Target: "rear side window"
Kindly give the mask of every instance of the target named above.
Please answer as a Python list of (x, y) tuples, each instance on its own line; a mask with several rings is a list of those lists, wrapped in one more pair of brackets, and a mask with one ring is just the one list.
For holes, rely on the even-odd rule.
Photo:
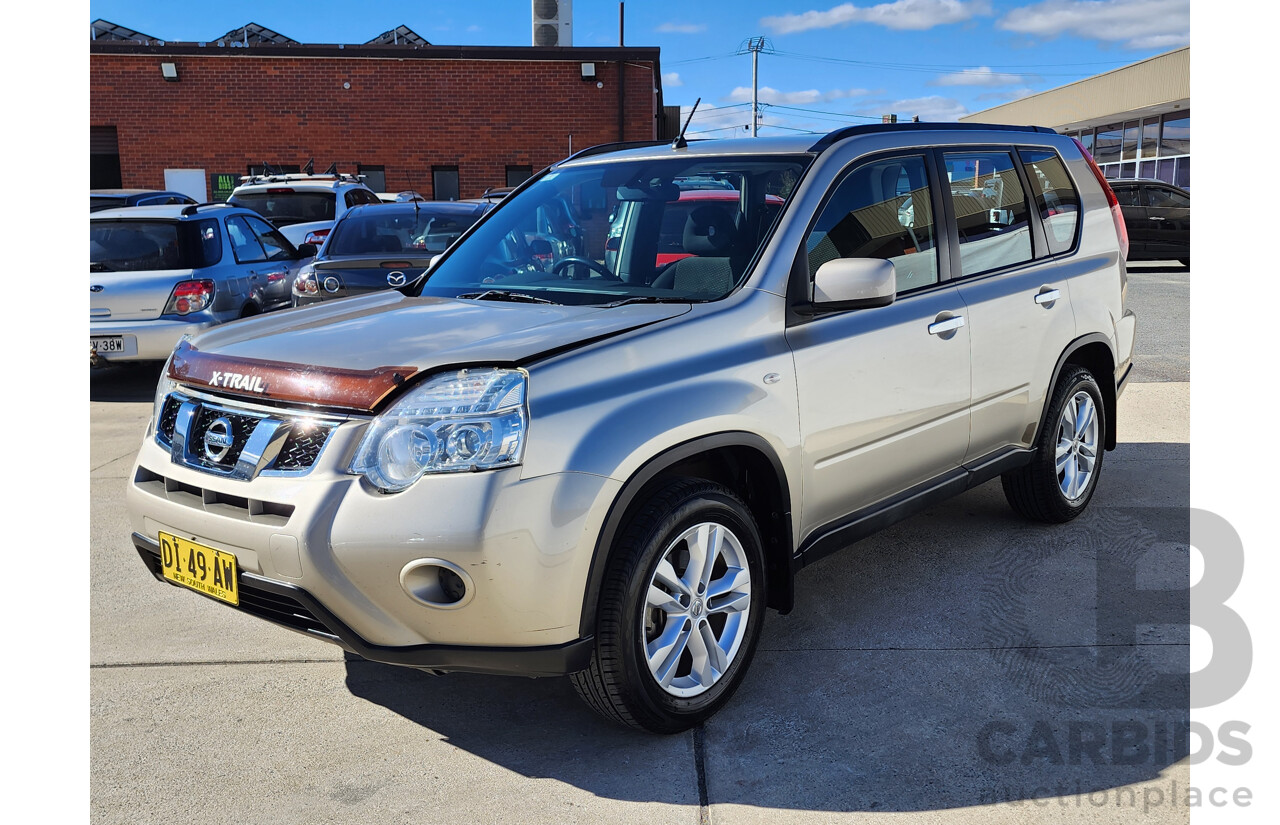
[(1113, 186), (1113, 191), (1120, 206), (1128, 206), (1135, 207), (1140, 206), (1139, 197), (1139, 189), (1135, 186)]
[(1074, 244), (1079, 224), (1080, 201), (1064, 163), (1054, 150), (1020, 149), (1019, 153), (1035, 196), (1037, 207), (1046, 231), (1049, 255), (1069, 251)]
[(242, 217), (236, 216), (226, 218), (226, 226), (237, 262), (242, 264), (262, 261), (266, 260), (266, 254), (253, 232)]
[(890, 261), (895, 266), (898, 294), (937, 283), (936, 237), (925, 162), (922, 157), (910, 156), (871, 161), (857, 167), (840, 182), (806, 240), (810, 282), (822, 264), (838, 258), (878, 258)]
[(1033, 258), (1028, 209), (1024, 192), (1009, 152), (981, 151), (944, 154), (944, 162), (955, 212), (962, 276), (970, 276), (1026, 262)]

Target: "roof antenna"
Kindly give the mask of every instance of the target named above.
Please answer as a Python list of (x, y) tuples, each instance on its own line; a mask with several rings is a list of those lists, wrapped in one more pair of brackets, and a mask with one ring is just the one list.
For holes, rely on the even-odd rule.
[(685, 132), (700, 102), (700, 96), (695, 102), (685, 123), (676, 139), (672, 142), (671, 147), (674, 150), (687, 148), (687, 142), (684, 137)]

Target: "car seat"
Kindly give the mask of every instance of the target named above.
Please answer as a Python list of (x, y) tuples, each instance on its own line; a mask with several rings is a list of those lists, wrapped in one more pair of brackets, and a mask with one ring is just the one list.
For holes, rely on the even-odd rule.
[(651, 286), (661, 289), (671, 289), (678, 292), (723, 295), (732, 288), (737, 270), (742, 265), (738, 231), (731, 216), (722, 208), (712, 205), (702, 205), (692, 210), (686, 220), (683, 235), (683, 249), (694, 257), (683, 258), (673, 263), (656, 278)]

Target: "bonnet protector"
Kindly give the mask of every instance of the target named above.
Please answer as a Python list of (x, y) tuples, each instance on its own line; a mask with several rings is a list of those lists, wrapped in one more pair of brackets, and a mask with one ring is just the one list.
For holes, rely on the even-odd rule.
[(169, 377), (184, 384), (202, 387), (222, 393), (274, 401), (302, 403), (361, 412), (371, 412), (390, 394), (419, 371), (413, 366), (386, 366), (363, 370), (322, 367), (256, 359), (223, 356), (201, 352), (184, 340), (173, 353), (168, 372)]

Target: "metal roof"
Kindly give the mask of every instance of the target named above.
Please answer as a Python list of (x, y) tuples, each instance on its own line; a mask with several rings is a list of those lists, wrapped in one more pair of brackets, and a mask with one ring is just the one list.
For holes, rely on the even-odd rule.
[(405, 25), (401, 25), (393, 29), (387, 31), (370, 40), (366, 41), (365, 45), (400, 45), (427, 46), (431, 44)]

